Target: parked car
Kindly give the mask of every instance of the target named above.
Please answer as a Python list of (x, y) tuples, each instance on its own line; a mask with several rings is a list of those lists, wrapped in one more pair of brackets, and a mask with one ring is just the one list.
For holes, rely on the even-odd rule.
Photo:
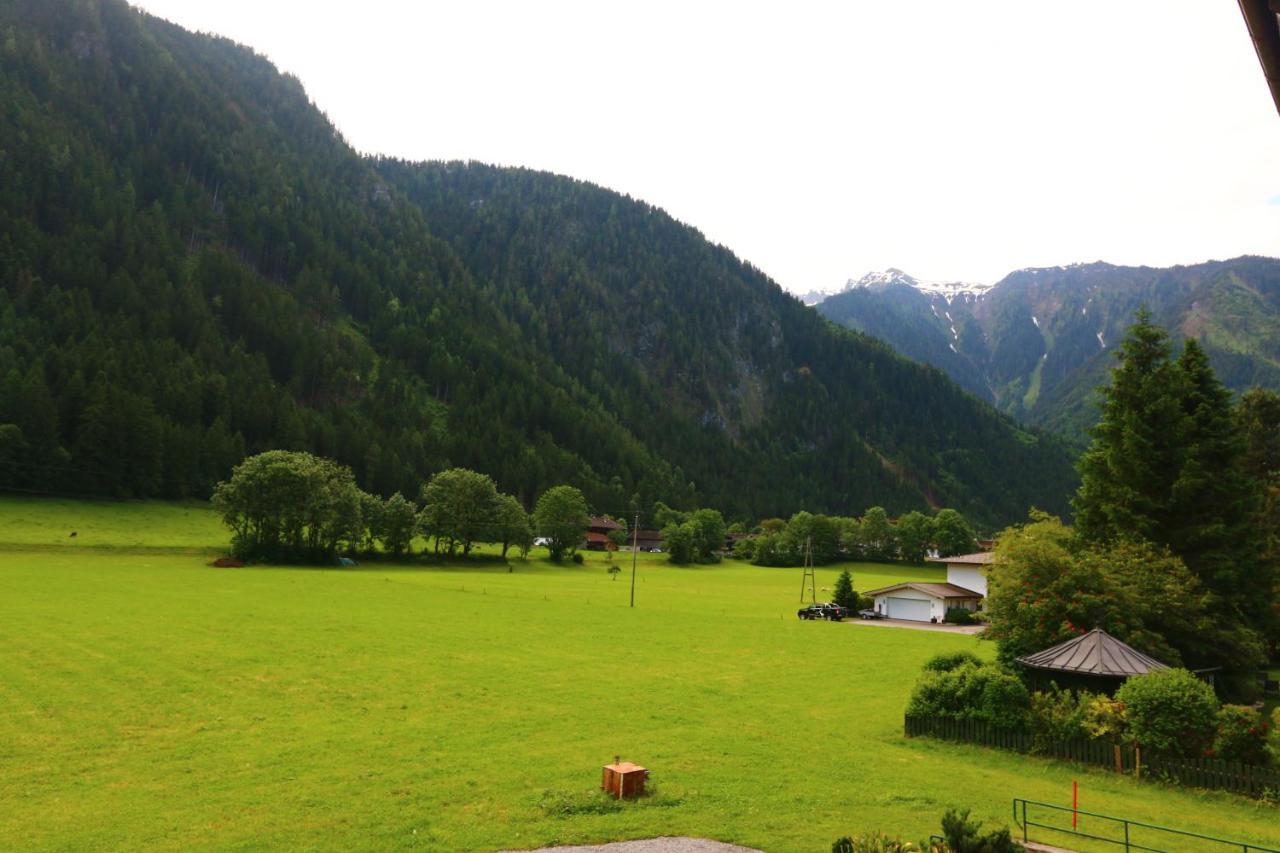
[(820, 619), (832, 621), (840, 621), (848, 615), (848, 611), (841, 606), (831, 603), (817, 603), (806, 606), (798, 611), (798, 618), (807, 620)]
[(884, 615), (878, 611), (873, 609), (864, 609), (857, 612), (858, 617), (865, 620), (870, 620), (883, 619)]

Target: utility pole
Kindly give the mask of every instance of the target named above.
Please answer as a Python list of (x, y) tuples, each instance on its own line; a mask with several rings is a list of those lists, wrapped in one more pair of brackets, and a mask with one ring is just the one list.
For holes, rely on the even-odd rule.
[(811, 595), (811, 602), (816, 604), (816, 583), (812, 555), (812, 547), (811, 536), (806, 537), (804, 563), (804, 575), (802, 578), (802, 583), (800, 601), (803, 602), (806, 580), (808, 583)]
[(633, 555), (631, 579), (630, 602), (630, 607), (634, 609), (635, 595), (636, 561), (637, 561), (639, 513), (637, 511), (634, 516), (633, 531)]

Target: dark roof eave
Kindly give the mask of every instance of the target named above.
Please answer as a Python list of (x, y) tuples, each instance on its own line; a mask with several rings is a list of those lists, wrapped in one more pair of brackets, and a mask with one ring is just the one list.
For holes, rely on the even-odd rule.
[(1278, 112), (1280, 112), (1280, 22), (1275, 11), (1268, 0), (1237, 0), (1273, 99)]

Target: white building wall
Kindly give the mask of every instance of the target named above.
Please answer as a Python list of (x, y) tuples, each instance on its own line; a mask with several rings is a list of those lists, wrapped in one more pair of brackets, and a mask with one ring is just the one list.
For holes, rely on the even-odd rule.
[(878, 595), (874, 598), (876, 610), (884, 615), (888, 610), (887, 598), (895, 598), (921, 600), (928, 601), (930, 605), (930, 617), (942, 622), (945, 617), (946, 604), (943, 600), (919, 591), (911, 589), (904, 589)]
[(972, 590), (979, 593), (985, 598), (987, 594), (987, 580), (985, 567), (965, 564), (947, 564), (947, 582), (966, 589)]

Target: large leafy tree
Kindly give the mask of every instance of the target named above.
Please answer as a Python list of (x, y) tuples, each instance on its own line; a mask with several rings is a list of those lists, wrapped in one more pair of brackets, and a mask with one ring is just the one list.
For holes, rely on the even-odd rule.
[(933, 520), (934, 541), (938, 548), (940, 556), (944, 557), (972, 553), (976, 547), (976, 539), (974, 531), (965, 517), (955, 509), (946, 508), (939, 511)]
[(378, 536), (385, 551), (393, 556), (398, 557), (411, 551), (412, 539), (417, 531), (419, 522), (417, 506), (397, 492), (381, 504), (378, 514)]
[(690, 512), (683, 523), (672, 522), (663, 528), (663, 538), (668, 550), (670, 562), (680, 564), (695, 562), (712, 562), (718, 559), (717, 553), (724, 545), (726, 527), (722, 514), (717, 510), (705, 508)]
[(1109, 612), (1105, 582), (1095, 566), (1078, 564), (1073, 556), (1071, 531), (1059, 519), (1036, 514), (1029, 524), (1004, 531), (1000, 537), (995, 559), (988, 569), (988, 596), (984, 606), (991, 622), (984, 637), (997, 641), (1000, 658), (1006, 662), (1045, 648), (1102, 624)]
[(669, 561), (677, 565), (684, 565), (695, 561), (695, 535), (693, 526), (687, 522), (682, 524), (671, 523), (662, 529), (663, 544), (667, 552)]
[(896, 526), (899, 548), (899, 554), (902, 560), (912, 563), (919, 563), (924, 561), (927, 555), (928, 549), (934, 538), (934, 522), (930, 517), (918, 511), (911, 511), (901, 516)]
[(362, 538), (364, 527), (361, 516), (362, 495), (349, 468), (308, 453), (278, 450), (251, 456), (235, 468), (229, 480), (217, 484), (211, 501), (233, 533), (232, 546), (237, 556), (247, 559), (298, 560), (331, 558), (342, 546), (356, 547)]
[(886, 510), (879, 506), (874, 506), (866, 510), (858, 528), (858, 537), (862, 555), (871, 559), (891, 559), (897, 554), (897, 543), (894, 528), (890, 523)]
[(461, 546), (463, 555), (467, 555), (476, 541), (497, 541), (498, 492), (493, 480), (488, 476), (461, 467), (438, 472), (423, 488), (421, 495), (422, 508), (421, 523), (424, 534), (435, 539), (437, 553), (442, 542), (450, 556)]
[(552, 561), (560, 561), (566, 553), (572, 553), (582, 542), (589, 524), (589, 513), (587, 504), (581, 491), (573, 486), (561, 485), (549, 489), (538, 498), (533, 513), (534, 533), (547, 540), (547, 545)]
[(726, 531), (726, 525), (720, 510), (708, 508), (702, 508), (691, 513), (688, 523), (693, 527), (696, 556), (701, 561), (717, 560), (716, 553), (724, 547)]
[(813, 563), (820, 565), (835, 561), (839, 557), (840, 545), (840, 531), (835, 521), (827, 516), (802, 511), (792, 515), (785, 528), (785, 549), (794, 554), (802, 561), (807, 547), (811, 548)]
[(501, 557), (506, 558), (509, 549), (513, 544), (523, 552), (527, 552), (532, 543), (533, 536), (528, 513), (515, 497), (503, 494), (498, 496), (496, 511), (497, 530), (494, 537), (502, 545)]
[(1171, 665), (1186, 663), (1197, 666), (1229, 665), (1258, 655), (1256, 636), (1239, 625), (1219, 620), (1212, 598), (1179, 558), (1149, 543), (1119, 542), (1085, 546), (1059, 519), (1036, 513), (1030, 523), (1003, 531), (989, 574), (989, 593), (986, 605), (991, 624), (986, 636), (998, 642), (1000, 658), (1007, 662), (1071, 638), (1097, 627)]

